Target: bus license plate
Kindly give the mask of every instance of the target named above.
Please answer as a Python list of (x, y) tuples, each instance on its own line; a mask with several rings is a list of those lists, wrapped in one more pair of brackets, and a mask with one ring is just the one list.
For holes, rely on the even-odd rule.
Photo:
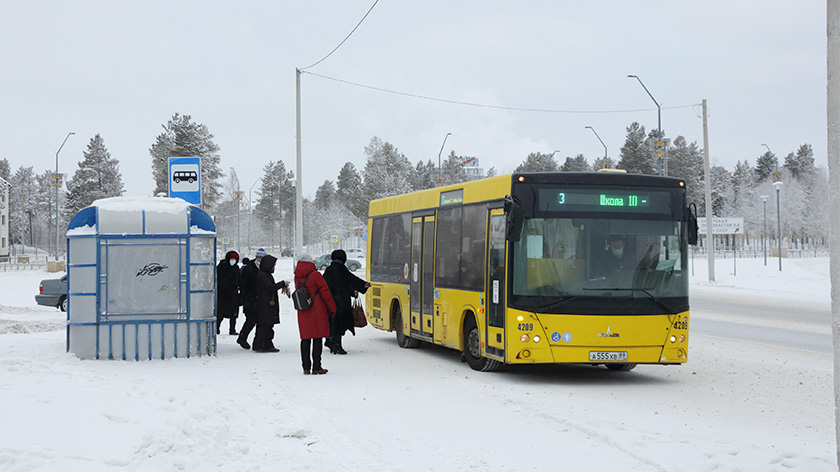
[(628, 361), (628, 355), (626, 351), (616, 352), (594, 351), (589, 351), (589, 361)]

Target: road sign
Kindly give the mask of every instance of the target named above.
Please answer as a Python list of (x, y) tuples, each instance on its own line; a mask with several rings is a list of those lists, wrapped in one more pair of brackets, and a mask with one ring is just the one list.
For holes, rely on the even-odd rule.
[(201, 188), (201, 165), (199, 157), (171, 157), (169, 160), (169, 196), (172, 198), (180, 198), (194, 205), (199, 205), (202, 203)]
[[(712, 218), (712, 234), (744, 234), (744, 218)], [(705, 217), (701, 217), (696, 219), (698, 220), (698, 234), (707, 234), (707, 226)]]
[(230, 237), (223, 237), (222, 239), (222, 243), (223, 245), (227, 245), (230, 244)]
[(339, 242), (338, 241), (338, 236), (336, 235), (331, 235), (330, 241), (333, 243)]

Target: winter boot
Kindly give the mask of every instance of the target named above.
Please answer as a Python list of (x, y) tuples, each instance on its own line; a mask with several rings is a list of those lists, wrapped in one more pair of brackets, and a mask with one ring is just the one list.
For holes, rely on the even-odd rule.
[(346, 355), (347, 353), (343, 348), (342, 346), (341, 337), (339, 336), (338, 335), (332, 343), (332, 347), (331, 350), (333, 354)]

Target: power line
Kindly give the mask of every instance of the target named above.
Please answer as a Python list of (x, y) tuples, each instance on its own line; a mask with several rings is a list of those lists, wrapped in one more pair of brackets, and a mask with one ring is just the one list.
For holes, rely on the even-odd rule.
[[(514, 111), (536, 112), (543, 113), (580, 114), (602, 114), (625, 113), (649, 111), (657, 110), (656, 108), (611, 110), (570, 110), (548, 109), (517, 107), (484, 104), (445, 99), (392, 90), (353, 82), (310, 72), (305, 73), (325, 79), (354, 86), (387, 93), (421, 99), (459, 105)], [(662, 107), (662, 109), (677, 109), (694, 107), (699, 104), (684, 105), (667, 107)]]
[(325, 60), (343, 45), (358, 28), (377, 4), (379, 0), (375, 0), (371, 7), (359, 22), (353, 29), (333, 50), (320, 60), (311, 65), (299, 70), (304, 71), (317, 65)]

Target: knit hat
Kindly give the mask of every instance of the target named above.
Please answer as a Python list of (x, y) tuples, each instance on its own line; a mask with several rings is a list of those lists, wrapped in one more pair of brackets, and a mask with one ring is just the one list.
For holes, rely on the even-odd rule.
[(304, 254), (299, 258), (299, 262), (313, 262), (314, 264), (314, 258), (309, 254)]
[(256, 252), (255, 257), (256, 259), (260, 259), (266, 255), (266, 251), (262, 248), (259, 248)]

